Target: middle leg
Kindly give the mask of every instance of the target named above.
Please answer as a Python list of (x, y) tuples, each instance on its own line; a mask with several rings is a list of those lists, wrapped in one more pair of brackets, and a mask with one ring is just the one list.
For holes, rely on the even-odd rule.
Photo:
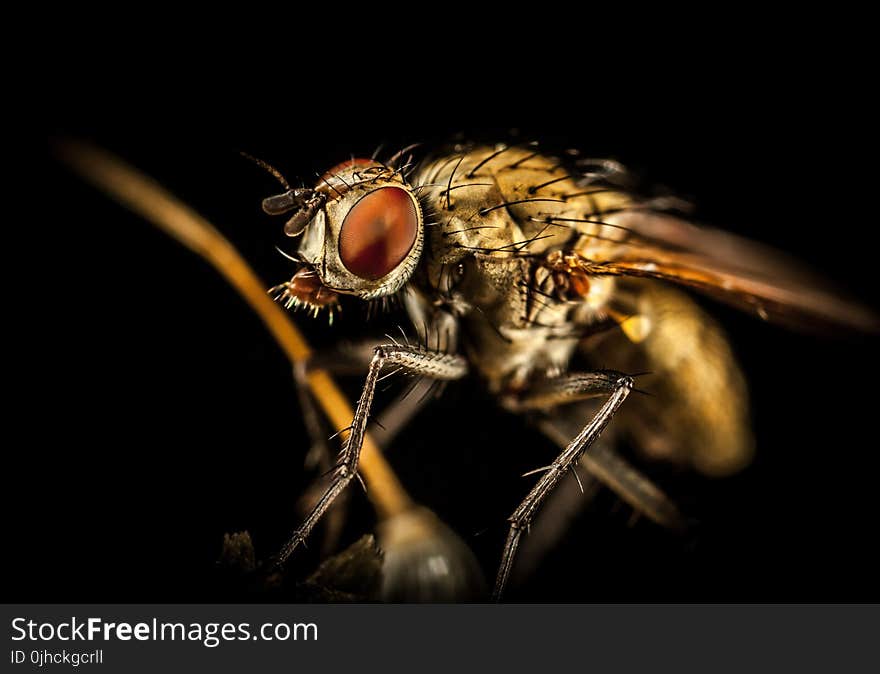
[(500, 600), (511, 571), (523, 529), (527, 528), (540, 506), (557, 485), (565, 473), (573, 469), (582, 455), (600, 435), (629, 394), (633, 387), (633, 378), (623, 373), (605, 370), (589, 373), (568, 375), (548, 381), (532, 394), (525, 397), (518, 405), (523, 409), (542, 407), (564, 398), (574, 399), (608, 394), (608, 398), (593, 418), (567, 446), (552, 464), (542, 469), (543, 475), (509, 519), (510, 528), (495, 583), (493, 599)]

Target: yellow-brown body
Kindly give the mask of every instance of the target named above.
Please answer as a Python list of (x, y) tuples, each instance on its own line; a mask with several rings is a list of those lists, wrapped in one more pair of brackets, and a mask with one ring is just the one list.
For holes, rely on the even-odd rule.
[(585, 260), (599, 264), (623, 259), (631, 246), (627, 229), (616, 224), (618, 215), (641, 207), (626, 191), (573, 176), (563, 162), (527, 147), (471, 149), (431, 159), (420, 166), (412, 182), (420, 186), (427, 225), (425, 254), (411, 285), (427, 305), (444, 307), (460, 320), (462, 348), (487, 387), (515, 407), (516, 394), (535, 382), (567, 370), (579, 350), (591, 366), (650, 372), (638, 385), (653, 395), (629, 401), (613, 426), (649, 455), (689, 463), (706, 474), (729, 474), (745, 465), (753, 452), (745, 384), (720, 327), (685, 294), (659, 281), (588, 274), (572, 260)]

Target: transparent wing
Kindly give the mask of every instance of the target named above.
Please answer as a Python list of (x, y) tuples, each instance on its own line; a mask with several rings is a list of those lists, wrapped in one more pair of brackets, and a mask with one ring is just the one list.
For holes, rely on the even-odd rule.
[(627, 210), (608, 218), (609, 225), (627, 230), (627, 235), (609, 259), (581, 259), (579, 266), (589, 274), (630, 276), (661, 279), (696, 289), (716, 299), (754, 313), (764, 319), (796, 326), (841, 327), (880, 333), (880, 319), (873, 311), (841, 295), (820, 278), (771, 248), (716, 229), (699, 227), (676, 216), (649, 211)]

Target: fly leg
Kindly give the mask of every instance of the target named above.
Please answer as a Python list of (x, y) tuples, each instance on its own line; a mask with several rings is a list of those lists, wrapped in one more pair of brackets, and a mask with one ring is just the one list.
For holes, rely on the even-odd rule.
[[(636, 516), (641, 515), (676, 533), (684, 533), (688, 528), (688, 522), (675, 503), (654, 482), (615, 451), (616, 436), (610, 427), (580, 459), (576, 468), (578, 481), (562, 481), (545, 502), (532, 524), (529, 536), (522, 540), (512, 572), (510, 582), (517, 583), (529, 577), (539, 566), (550, 550), (554, 549), (566, 535), (577, 516), (603, 486), (609, 489), (622, 501), (632, 508)], [(536, 428), (563, 450), (582, 426), (584, 419), (595, 412), (595, 406), (577, 405), (555, 409), (551, 414), (533, 419)], [(634, 516), (629, 522), (637, 521)]]
[[(307, 430), (312, 440), (312, 446), (306, 460), (307, 468), (319, 464), (325, 471), (329, 466), (330, 451), (320, 421), (321, 417), (311, 396), (307, 381), (307, 375), (310, 368), (319, 367), (335, 374), (355, 374), (360, 376), (367, 371), (374, 351), (375, 341), (362, 341), (313, 354), (307, 365), (294, 369), (294, 376)], [(447, 353), (457, 352), (459, 327), (456, 319), (448, 311), (440, 310), (417, 291), (411, 288), (402, 297), (417, 333), (418, 342), (431, 350)], [(394, 438), (430, 399), (437, 382), (430, 377), (421, 377), (381, 413), (381, 422), (371, 424), (369, 431), (374, 440), (382, 447), (388, 447)], [(409, 347), (410, 343), (401, 327), (403, 342)], [(395, 345), (400, 343), (392, 337), (388, 336)]]
[[(308, 386), (308, 372), (317, 366), (334, 374), (356, 374), (362, 376), (368, 369), (376, 342), (372, 341), (347, 345), (316, 353), (308, 362), (297, 364), (294, 368), (294, 377), (302, 418), (311, 443), (304, 462), (306, 469), (318, 471), (322, 475), (311, 484), (297, 501), (296, 511), (303, 517), (308, 514), (324, 493), (330, 480), (334, 454), (331, 447), (328, 428)], [(368, 432), (380, 448), (385, 449), (390, 445), (394, 438), (432, 398), (430, 394), (436, 385), (436, 380), (420, 376), (417, 381), (385, 408), (376, 420), (369, 424)], [(329, 554), (336, 546), (345, 521), (345, 504), (347, 500), (343, 493), (322, 520), (324, 532), (322, 550), (324, 554)]]
[[(658, 524), (674, 531), (682, 531), (686, 529), (686, 523), (683, 515), (673, 501), (645, 475), (632, 465), (605, 443), (597, 445), (589, 452), (584, 454), (579, 461), (579, 467), (610, 489), (622, 500), (639, 512)], [(541, 432), (559, 446), (565, 449), (571, 436), (578, 431), (579, 424), (571, 414), (555, 414), (537, 420), (536, 425)], [(579, 409), (575, 408), (568, 411), (576, 413)]]
[(305, 428), (311, 442), (304, 464), (307, 469), (317, 468), (323, 472), (329, 470), (331, 466), (332, 454), (328, 440), (328, 433), (323, 421), (323, 417), (316, 404), (308, 385), (308, 373), (315, 368), (320, 368), (337, 375), (354, 374), (362, 376), (367, 370), (377, 341), (335, 347), (315, 353), (307, 361), (298, 363), (293, 367), (293, 376), (296, 387), (299, 406), (301, 411)]
[(358, 401), (349, 434), (329, 486), (304, 521), (279, 552), (276, 563), (282, 564), (307, 537), (326, 511), (357, 474), (357, 466), (377, 383), (384, 367), (388, 366), (440, 380), (452, 380), (462, 378), (467, 372), (467, 363), (462, 356), (397, 344), (387, 344), (376, 347), (369, 366), (363, 391)]
[[(305, 460), (306, 469), (318, 468), (323, 471), (329, 470), (332, 455), (321, 413), (315, 403), (308, 385), (308, 374), (314, 368), (321, 368), (335, 375), (362, 375), (368, 370), (377, 340), (371, 340), (341, 346), (317, 352), (309, 360), (294, 367), (293, 374), (305, 427), (311, 441), (311, 446)], [(369, 432), (375, 441), (384, 449), (390, 445), (394, 438), (432, 398), (437, 381), (430, 377), (420, 377), (387, 406), (370, 425)], [(444, 344), (439, 350), (449, 351)]]
[[(308, 370), (324, 359), (319, 356), (314, 356), (309, 361), (296, 363), (293, 368), (294, 378), (300, 411), (307, 434), (311, 442), (304, 461), (305, 470), (315, 470), (321, 475), (304, 492), (297, 501), (296, 508), (298, 515), (304, 517), (312, 508), (326, 488), (327, 481), (326, 477), (332, 468), (333, 454), (327, 426), (309, 387), (308, 380)], [(330, 554), (335, 548), (342, 533), (346, 517), (347, 495), (343, 494), (327, 514), (322, 522), (323, 534), (321, 546), (323, 556)], [(360, 369), (360, 373), (366, 370), (366, 363)]]
[(518, 407), (523, 410), (546, 407), (565, 399), (575, 400), (607, 394), (608, 398), (590, 422), (575, 436), (552, 464), (542, 469), (543, 475), (509, 519), (510, 529), (504, 548), (493, 592), (493, 599), (500, 600), (511, 571), (523, 530), (527, 528), (543, 502), (554, 489), (567, 471), (573, 469), (579, 460), (605, 428), (633, 388), (633, 378), (623, 373), (605, 370), (590, 373), (566, 375), (546, 382), (519, 401)]

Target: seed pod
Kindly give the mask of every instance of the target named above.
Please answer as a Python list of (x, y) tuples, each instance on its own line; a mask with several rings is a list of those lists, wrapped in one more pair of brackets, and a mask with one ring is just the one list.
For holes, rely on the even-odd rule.
[(467, 545), (429, 510), (417, 507), (384, 521), (379, 527), (379, 539), (384, 555), (381, 597), (386, 602), (456, 602), (478, 600), (486, 596), (486, 587), (482, 572), (473, 554)]

